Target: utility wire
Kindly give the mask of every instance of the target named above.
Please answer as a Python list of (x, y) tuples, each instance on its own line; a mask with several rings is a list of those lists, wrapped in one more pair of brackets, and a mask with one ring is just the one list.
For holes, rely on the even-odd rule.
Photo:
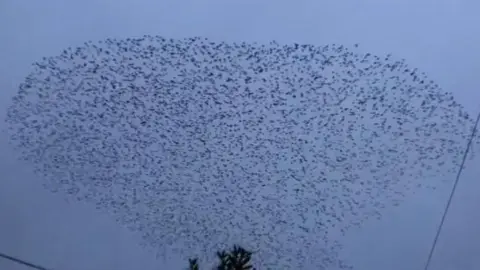
[[(436, 247), (438, 240), (440, 234), (444, 224), (446, 216), (450, 207), (451, 203), (457, 187), (462, 172), (473, 140), (475, 136), (480, 119), (480, 112), (479, 112), (472, 132), (462, 159), (461, 165), (456, 176), (456, 178), (446, 206), (439, 226), (436, 233), (432, 246), (430, 250), (424, 270), (428, 270)], [(40, 270), (49, 270), (49, 269), (8, 255), (4, 254), (0, 252), (0, 257), (35, 269)]]
[(427, 260), (424, 270), (428, 270), (435, 250), (438, 240), (440, 234), (442, 229), (448, 212), (455, 192), (462, 172), (464, 167), (465, 162), (467, 158), (471, 145), (476, 133), (480, 118), (480, 112), (479, 112), (471, 135), (464, 153), (460, 168), (459, 169), (451, 192), (444, 211), (440, 224), (438, 228), (431, 248)]
[(0, 257), (4, 258), (11, 261), (24, 265), (38, 270), (50, 270), (48, 269), (43, 267), (26, 261), (10, 256), (2, 253), (0, 253)]

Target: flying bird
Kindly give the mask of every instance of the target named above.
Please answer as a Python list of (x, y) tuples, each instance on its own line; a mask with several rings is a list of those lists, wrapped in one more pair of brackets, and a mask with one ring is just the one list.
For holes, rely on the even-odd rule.
[(195, 254), (206, 254), (204, 259), (212, 259), (209, 253), (232, 243), (258, 250), (256, 265), (261, 269), (347, 269), (339, 255), (341, 235), (369, 218), (381, 217), (382, 209), (397, 204), (417, 188), (435, 188), (458, 168), (467, 135), (473, 125), (472, 120), (451, 94), (442, 90), (423, 73), (390, 55), (383, 57), (356, 51), (357, 43), (352, 48), (342, 45), (280, 44), (274, 41), (267, 44), (217, 42), (199, 37), (176, 39), (147, 35), (140, 38), (117, 39), (109, 38), (98, 43), (88, 42), (77, 48), (67, 48), (58, 55), (35, 62), (35, 71), (25, 78), (8, 111), (7, 121), (12, 143), (34, 167), (40, 179), (50, 191), (88, 202), (110, 213), (115, 219), (141, 234), (146, 245), (165, 258), (174, 253), (186, 259)]

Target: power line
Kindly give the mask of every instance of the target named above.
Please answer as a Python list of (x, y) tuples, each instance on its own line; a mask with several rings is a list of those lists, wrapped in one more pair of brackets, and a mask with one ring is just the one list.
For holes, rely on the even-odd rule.
[(0, 257), (4, 258), (11, 261), (24, 265), (38, 270), (50, 270), (48, 269), (43, 267), (26, 261), (10, 256), (2, 253), (0, 253)]
[[(443, 227), (445, 220), (458, 184), (462, 172), (473, 140), (475, 136), (480, 119), (480, 112), (479, 112), (473, 129), (465, 151), (462, 160), (461, 165), (459, 169), (451, 192), (440, 223), (430, 250), (424, 270), (428, 270), (438, 241), (439, 236)], [(8, 255), (4, 254), (0, 252), (0, 257), (35, 269), (40, 270), (49, 270), (49, 269)]]
[(444, 211), (440, 224), (438, 228), (431, 248), (427, 260), (424, 270), (428, 270), (435, 250), (438, 240), (440, 234), (444, 224), (446, 216), (450, 207), (451, 203), (463, 170), (465, 162), (467, 158), (469, 150), (476, 133), (480, 118), (480, 113), (479, 111), (471, 136), (469, 140), (465, 151), (463, 157), (460, 168), (459, 169), (451, 192)]

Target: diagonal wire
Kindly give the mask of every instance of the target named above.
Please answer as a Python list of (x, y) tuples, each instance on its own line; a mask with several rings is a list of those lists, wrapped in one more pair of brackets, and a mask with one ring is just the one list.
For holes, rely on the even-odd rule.
[(428, 270), (435, 250), (438, 240), (440, 234), (446, 218), (449, 209), (460, 178), (461, 174), (463, 170), (466, 159), (473, 140), (475, 136), (479, 122), (480, 118), (480, 112), (479, 112), (471, 135), (464, 153), (460, 168), (459, 168), (454, 184), (444, 211), (440, 224), (438, 228), (431, 248), (425, 265), (424, 270)]
[(4, 258), (5, 259), (18, 263), (29, 267), (32, 268), (39, 270), (50, 270), (48, 269), (43, 267), (26, 261), (10, 256), (2, 253), (0, 253), (0, 257)]

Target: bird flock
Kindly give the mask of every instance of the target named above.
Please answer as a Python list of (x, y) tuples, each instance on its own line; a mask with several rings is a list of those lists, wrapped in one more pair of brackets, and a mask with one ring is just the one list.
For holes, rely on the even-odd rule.
[(274, 41), (267, 44), (221, 42), (199, 37), (180, 39), (170, 39), (158, 36), (144, 36), (140, 38), (110, 39), (65, 49), (59, 56), (42, 58), (21, 85), (8, 110), (6, 121), (11, 142), (22, 159), (31, 164), (47, 190), (66, 194), (68, 198), (87, 201), (111, 215), (120, 223), (143, 236), (143, 244), (166, 261), (174, 255), (185, 260), (198, 255), (201, 261), (211, 261), (216, 250), (238, 244), (255, 251), (254, 264), (260, 269), (342, 269), (349, 268), (339, 255), (341, 238), (350, 227), (359, 225), (368, 218), (380, 217), (382, 208), (400, 203), (409, 194), (420, 188), (435, 188), (444, 179), (451, 180), (458, 169), (473, 121), (451, 94), (443, 91), (423, 73), (388, 55), (381, 57), (362, 52), (357, 46), (292, 44), (282, 45)]

